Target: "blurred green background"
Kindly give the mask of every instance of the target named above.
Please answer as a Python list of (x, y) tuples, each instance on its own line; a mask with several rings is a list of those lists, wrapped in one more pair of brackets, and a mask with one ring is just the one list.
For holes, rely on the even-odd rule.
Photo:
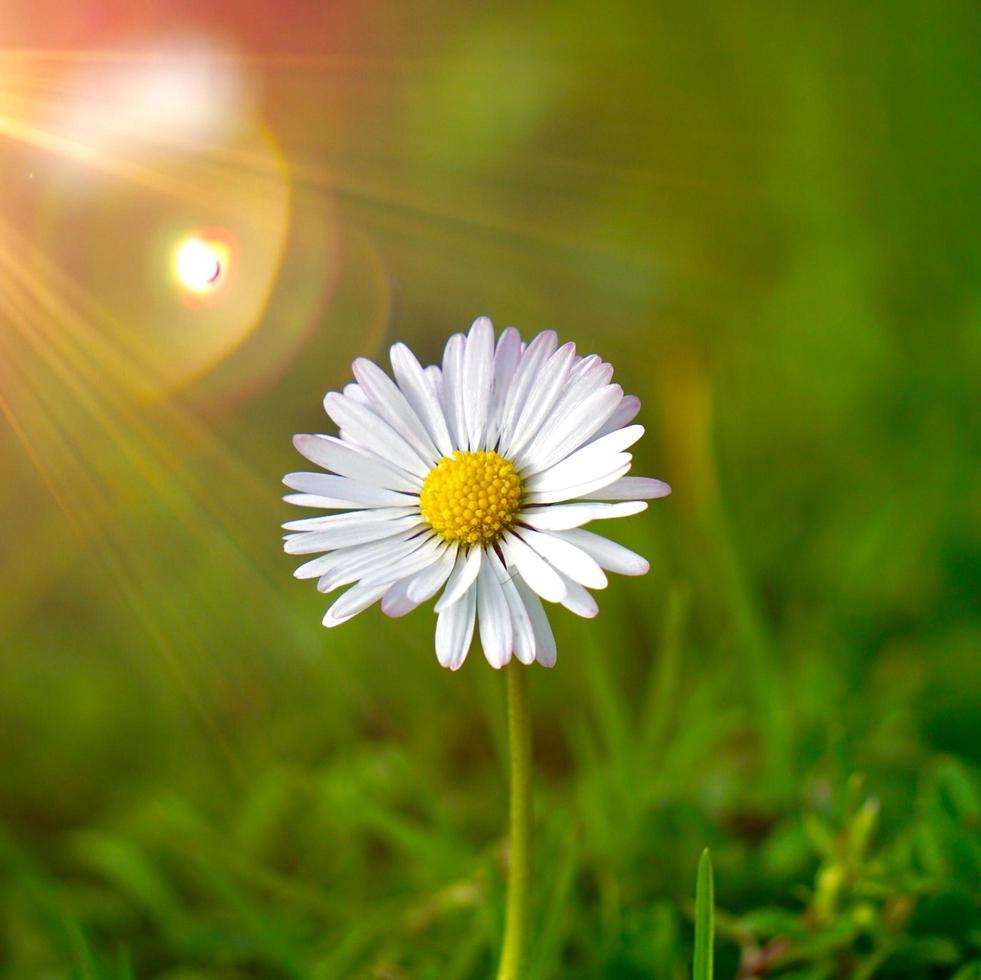
[[(981, 976), (979, 730), (981, 260), (979, 6), (969, 2), (694, 5), (677, 3), (232, 5), (13, 2), (5, 4), (0, 54), (0, 975), (19, 978), (484, 978), (492, 973), (503, 916), (503, 839), (507, 801), (503, 680), (475, 650), (457, 675), (436, 666), (430, 608), (393, 623), (375, 609), (330, 633), (318, 625), (325, 603), (280, 552), (281, 474), (298, 467), (291, 433), (327, 429), (320, 398), (348, 380), (353, 355), (385, 358), (389, 343), (405, 339), (426, 362), (479, 313), (531, 334), (546, 327), (615, 363), (618, 381), (645, 401), (635, 471), (669, 480), (675, 493), (609, 533), (652, 559), (649, 577), (612, 581), (591, 624), (557, 610), (558, 667), (531, 675), (538, 780), (532, 978), (680, 978), (689, 975), (695, 870), (702, 847), (712, 848), (718, 912), (717, 977), (974, 977)], [(208, 296), (189, 296), (172, 277), (173, 248), (203, 228), (232, 243), (227, 278)]]

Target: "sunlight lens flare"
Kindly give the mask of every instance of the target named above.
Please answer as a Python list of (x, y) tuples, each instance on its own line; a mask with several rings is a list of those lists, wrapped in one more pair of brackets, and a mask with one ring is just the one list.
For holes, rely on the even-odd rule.
[(192, 292), (200, 294), (209, 292), (217, 287), (221, 279), (223, 270), (222, 249), (213, 243), (196, 237), (185, 240), (179, 248), (176, 257), (176, 270), (178, 279), (183, 286)]

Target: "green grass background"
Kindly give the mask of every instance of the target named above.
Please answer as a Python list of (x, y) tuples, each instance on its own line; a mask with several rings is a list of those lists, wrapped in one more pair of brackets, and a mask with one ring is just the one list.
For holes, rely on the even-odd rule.
[[(292, 169), (294, 219), (330, 210), (336, 221), (329, 268), (304, 268), (305, 241), (294, 233), (264, 319), (242, 349), (209, 376), (153, 402), (92, 401), (66, 371), (19, 358), (0, 306), (8, 409), (21, 425), (0, 428), (0, 975), (16, 978), (482, 978), (491, 975), (502, 925), (506, 780), (504, 681), (475, 650), (456, 675), (436, 666), (429, 608), (392, 623), (375, 609), (330, 633), (319, 627), (325, 599), (290, 576), (294, 561), (280, 554), (281, 474), (298, 467), (290, 434), (325, 429), (321, 395), (347, 381), (352, 355), (383, 356), (400, 339), (432, 362), (446, 337), (481, 313), (531, 334), (546, 327), (615, 363), (619, 382), (644, 400), (635, 471), (669, 480), (676, 492), (609, 533), (652, 560), (648, 578), (613, 580), (592, 623), (555, 610), (559, 665), (531, 676), (537, 780), (532, 978), (678, 978), (690, 976), (696, 866), (707, 845), (715, 871), (716, 976), (967, 978), (981, 976), (979, 736), (979, 386), (981, 371), (978, 6), (904, 1), (886, 4), (376, 4), (286, 12), (221, 8), (198, 16), (249, 52), (303, 52), (320, 62), (258, 62), (263, 112)], [(267, 345), (297, 317), (292, 281), (299, 275), (332, 283), (302, 349), (270, 375), (259, 372)], [(163, 10), (148, 15), (151, 30), (173, 26)]]

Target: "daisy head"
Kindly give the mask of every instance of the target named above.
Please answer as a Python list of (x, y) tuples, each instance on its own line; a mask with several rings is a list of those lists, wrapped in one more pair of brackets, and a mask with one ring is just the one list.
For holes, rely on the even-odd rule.
[(612, 381), (612, 367), (596, 355), (578, 356), (572, 342), (559, 347), (554, 331), (545, 331), (526, 344), (513, 327), (496, 338), (490, 319), (478, 318), (467, 335), (455, 334), (446, 344), (441, 365), (423, 367), (403, 343), (391, 347), (392, 378), (368, 359), (354, 361), (354, 382), (324, 398), (326, 412), (339, 429), (338, 435), (296, 435), (295, 448), (324, 471), (287, 474), (288, 503), (331, 512), (286, 523), (285, 551), (294, 555), (317, 555), (296, 569), (296, 577), (315, 579), (324, 594), (349, 585), (325, 612), (324, 626), (338, 626), (380, 600), (384, 613), (397, 618), (437, 595), (436, 652), (440, 664), (455, 670), (465, 661), (477, 626), (487, 662), (499, 669), (512, 659), (554, 665), (556, 644), (542, 602), (559, 603), (577, 615), (591, 618), (599, 610), (590, 590), (607, 586), (605, 571), (641, 576), (650, 567), (644, 558), (582, 527), (590, 521), (629, 516), (646, 509), (645, 500), (667, 495), (671, 489), (660, 480), (626, 475), (632, 459), (627, 449), (643, 435), (643, 427), (630, 424), (641, 404)]

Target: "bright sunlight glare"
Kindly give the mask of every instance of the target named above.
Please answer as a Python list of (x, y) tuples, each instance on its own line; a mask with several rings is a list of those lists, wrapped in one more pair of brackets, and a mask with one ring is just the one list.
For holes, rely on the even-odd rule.
[(180, 281), (187, 289), (197, 293), (205, 292), (215, 287), (221, 275), (222, 267), (218, 250), (211, 244), (199, 238), (191, 238), (183, 243), (177, 252), (177, 274)]

